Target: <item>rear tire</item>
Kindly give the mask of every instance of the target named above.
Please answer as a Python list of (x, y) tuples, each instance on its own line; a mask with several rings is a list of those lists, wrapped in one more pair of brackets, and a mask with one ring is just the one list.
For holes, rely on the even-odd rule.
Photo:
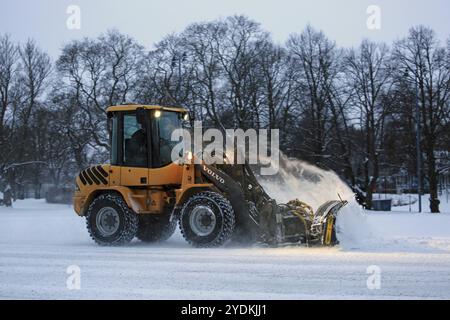
[(168, 239), (172, 236), (175, 231), (177, 223), (176, 219), (172, 219), (170, 222), (170, 215), (165, 216), (139, 215), (139, 225), (137, 234), (137, 238), (142, 241), (150, 243), (155, 242), (162, 242)]
[(92, 201), (88, 208), (86, 216), (86, 222), (87, 228), (92, 239), (98, 244), (104, 246), (117, 246), (126, 244), (132, 241), (137, 232), (138, 226), (138, 217), (136, 213), (128, 207), (126, 203), (120, 195), (112, 193), (106, 193), (99, 196)]
[(228, 199), (218, 193), (209, 191), (205, 191), (191, 196), (184, 204), (181, 210), (180, 225), (181, 233), (187, 242), (196, 247), (217, 247), (222, 245), (232, 237), (235, 229), (235, 214), (231, 204)]

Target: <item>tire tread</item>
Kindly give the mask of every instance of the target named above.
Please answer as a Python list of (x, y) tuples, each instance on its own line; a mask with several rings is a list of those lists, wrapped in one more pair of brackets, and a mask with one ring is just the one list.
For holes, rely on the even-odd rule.
[[(102, 246), (118, 246), (127, 244), (133, 240), (137, 233), (138, 227), (138, 215), (131, 209), (128, 206), (121, 196), (115, 193), (103, 193), (94, 199), (90, 204), (87, 211), (86, 216), (86, 224), (90, 237), (98, 244)], [(91, 222), (90, 216), (95, 213), (94, 211), (97, 204), (105, 201), (109, 201), (113, 203), (119, 207), (122, 211), (124, 215), (125, 224), (124, 225), (124, 229), (118, 238), (111, 242), (102, 240), (95, 236)]]

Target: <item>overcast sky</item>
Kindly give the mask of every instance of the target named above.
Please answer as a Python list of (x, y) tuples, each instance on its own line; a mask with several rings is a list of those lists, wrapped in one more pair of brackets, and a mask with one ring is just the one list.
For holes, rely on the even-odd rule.
[[(132, 36), (148, 48), (168, 33), (182, 31), (189, 23), (212, 20), (234, 14), (243, 14), (261, 23), (262, 27), (271, 33), (274, 40), (283, 43), (291, 32), (300, 32), (309, 23), (315, 28), (323, 30), (327, 36), (343, 46), (357, 46), (363, 38), (389, 42), (404, 36), (412, 25), (423, 24), (432, 27), (443, 42), (450, 36), (450, 1), (446, 0), (340, 0), (312, 0), (308, 1), (294, 0), (141, 0), (0, 0), (0, 34), (9, 33), (14, 39), (22, 42), (29, 38), (33, 38), (55, 58), (64, 42), (85, 36), (97, 36), (108, 29), (115, 28)], [(366, 25), (368, 15), (365, 11), (369, 5), (377, 5), (381, 10), (381, 30), (369, 30)], [(69, 16), (66, 12), (68, 5), (78, 5), (81, 11), (81, 28), (77, 30), (69, 30), (65, 24)]]

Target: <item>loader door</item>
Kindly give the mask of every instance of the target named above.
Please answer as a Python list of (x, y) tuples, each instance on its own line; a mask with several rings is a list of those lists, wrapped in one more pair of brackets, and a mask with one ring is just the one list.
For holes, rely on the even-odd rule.
[(180, 142), (171, 140), (173, 131), (182, 128), (182, 113), (163, 110), (154, 110), (150, 112), (151, 126), (149, 141), (151, 141), (151, 159), (149, 167), (149, 185), (157, 186), (166, 185), (177, 185), (181, 184), (182, 174), (182, 167), (172, 162), (171, 154), (173, 148)]
[(151, 168), (159, 168), (164, 167), (172, 163), (171, 155), (173, 147), (177, 145), (179, 141), (171, 141), (173, 131), (182, 128), (182, 113), (163, 110), (156, 110), (151, 113), (151, 144), (152, 142)]
[(120, 185), (125, 186), (146, 186), (148, 183), (149, 162), (148, 133), (149, 124), (148, 123), (148, 117), (141, 113), (138, 110), (133, 112), (124, 112), (118, 113), (113, 117), (112, 130), (112, 146), (111, 165), (120, 167)]

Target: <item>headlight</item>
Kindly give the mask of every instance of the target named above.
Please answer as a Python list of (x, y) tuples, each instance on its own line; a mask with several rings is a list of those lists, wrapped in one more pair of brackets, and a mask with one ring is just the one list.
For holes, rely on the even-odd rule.
[(187, 151), (185, 154), (185, 158), (184, 162), (187, 163), (192, 163), (193, 155), (191, 151)]

